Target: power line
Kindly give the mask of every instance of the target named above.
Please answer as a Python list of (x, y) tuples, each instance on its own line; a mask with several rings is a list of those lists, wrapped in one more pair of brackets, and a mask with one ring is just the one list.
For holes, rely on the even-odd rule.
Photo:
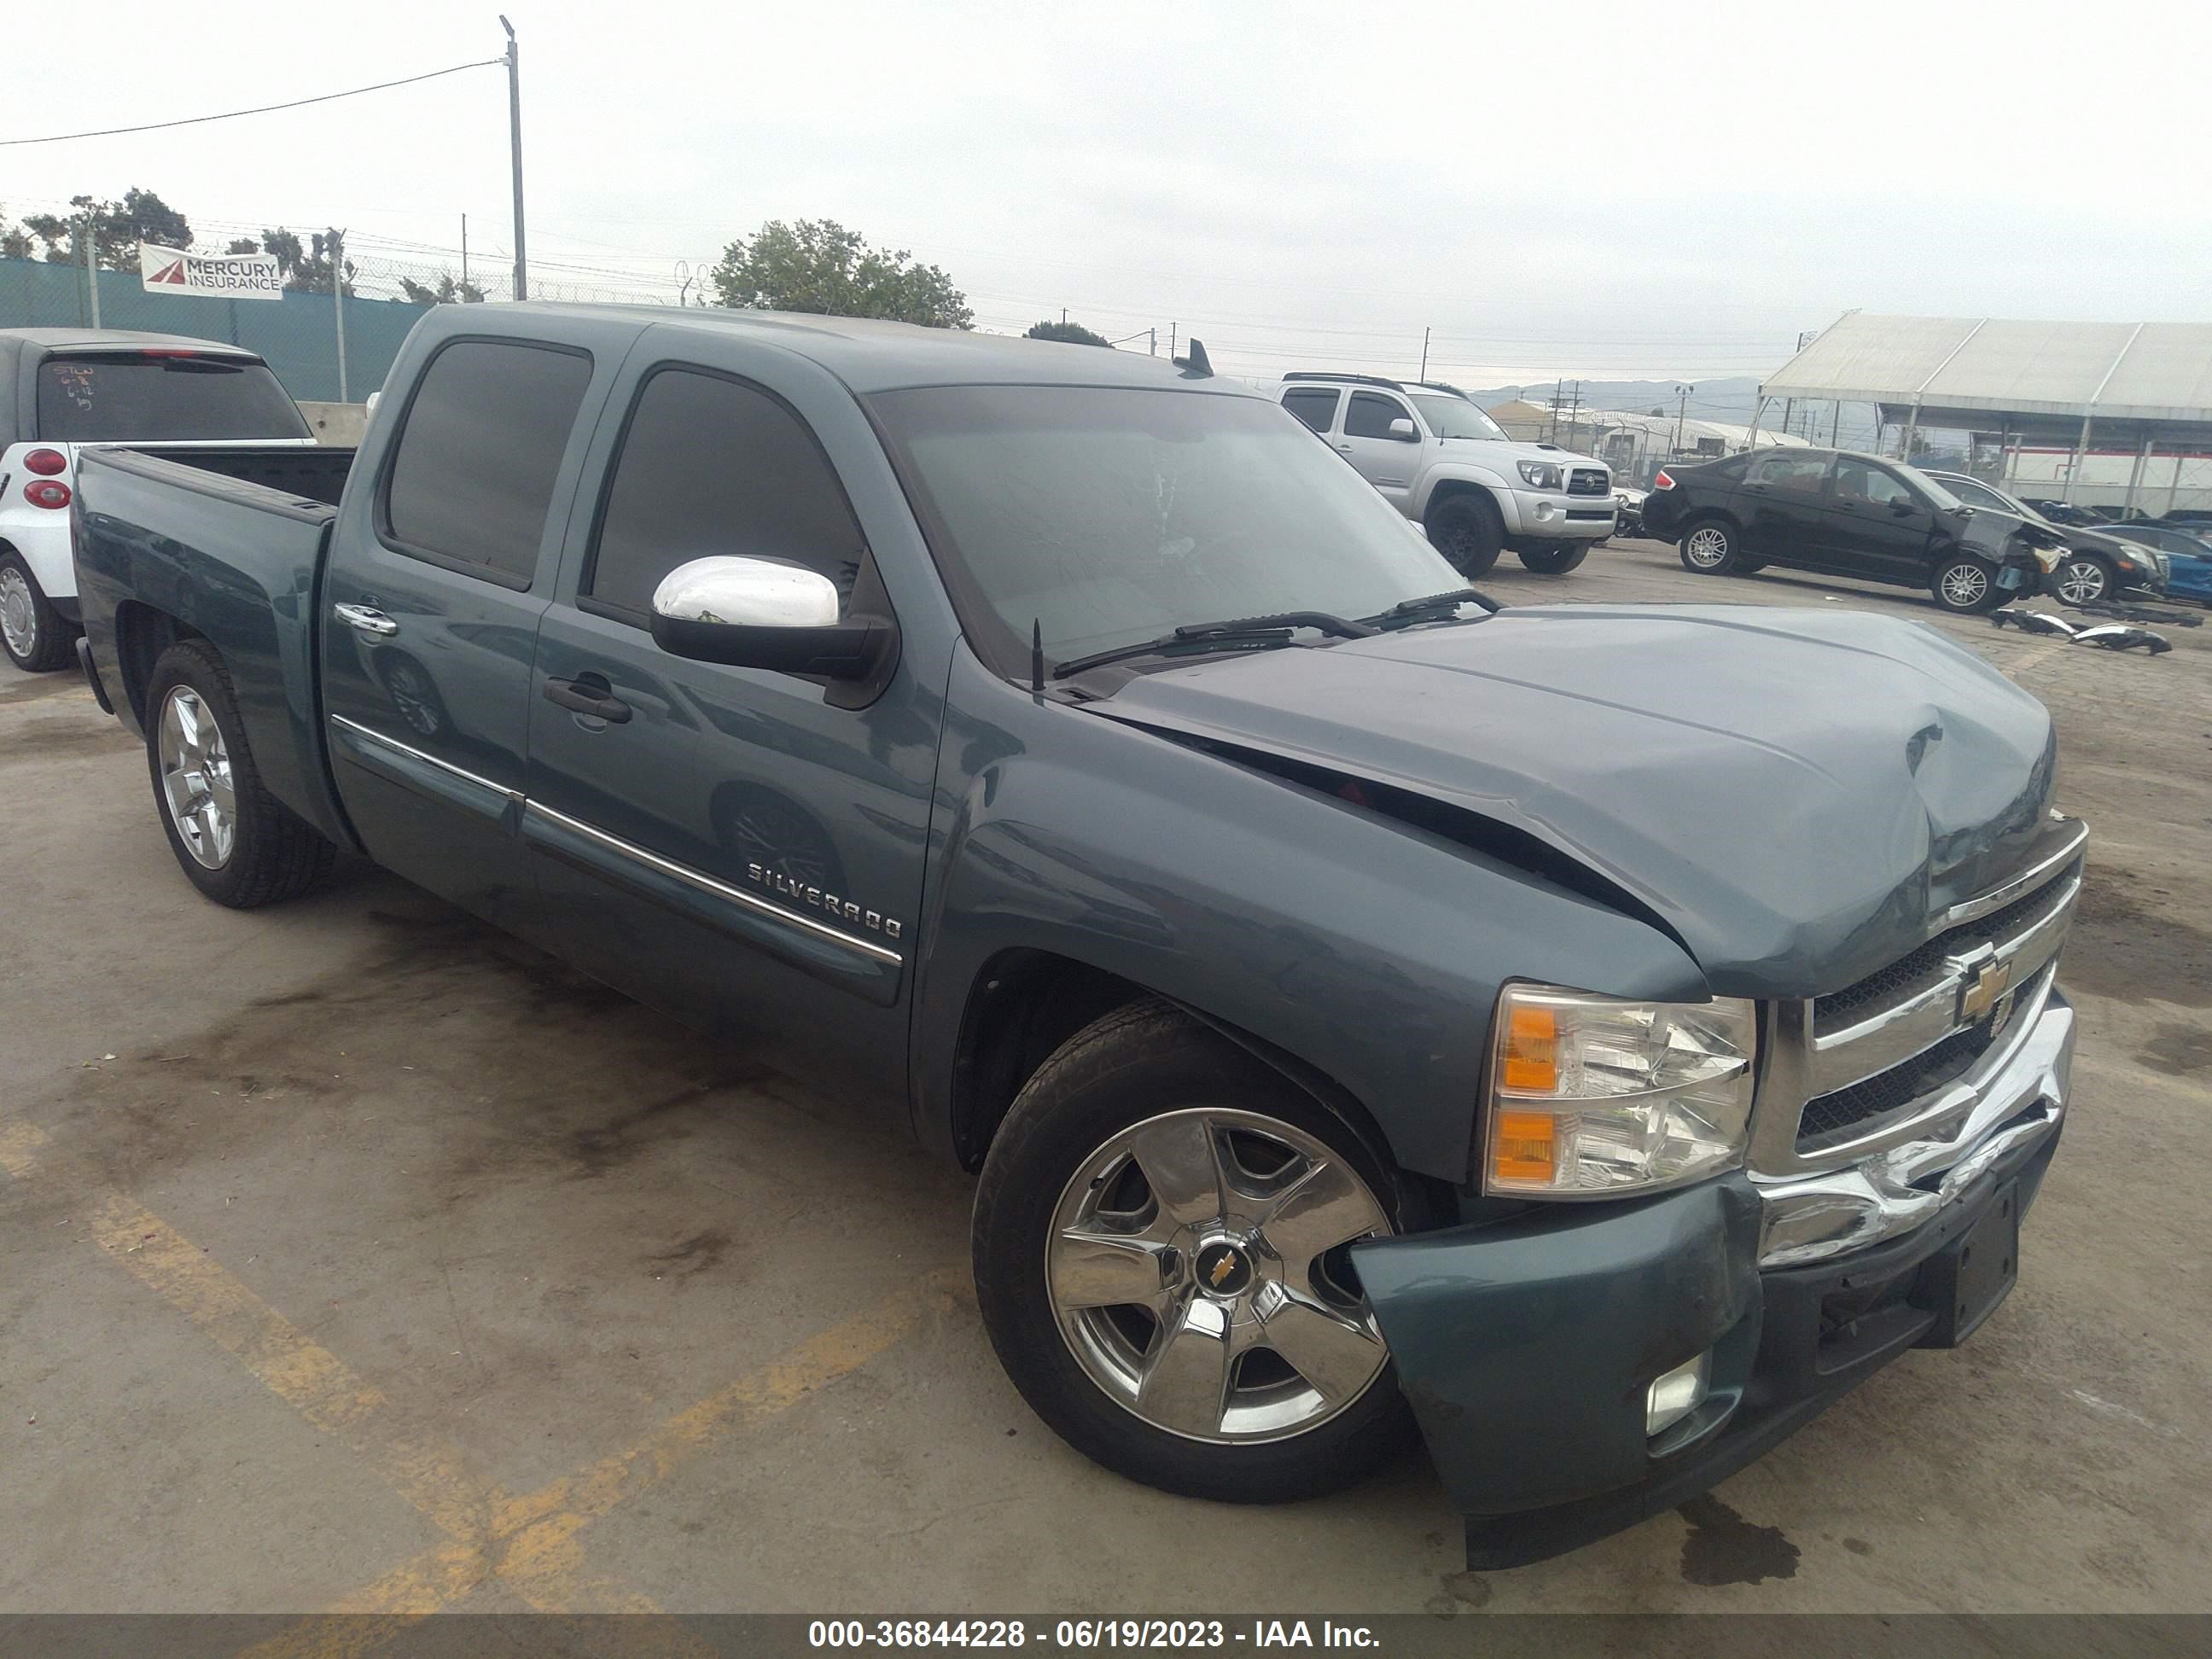
[(502, 58), (471, 62), (415, 76), (334, 93), (265, 106), (210, 115), (126, 127), (33, 137), (0, 140), (0, 148), (132, 134), (288, 110), (419, 82), (479, 67), (505, 64)]

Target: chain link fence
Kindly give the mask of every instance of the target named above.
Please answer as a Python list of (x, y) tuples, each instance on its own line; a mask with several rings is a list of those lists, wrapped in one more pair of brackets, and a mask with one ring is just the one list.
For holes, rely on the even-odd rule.
[[(149, 293), (136, 270), (96, 272), (100, 326), (161, 332), (235, 344), (263, 356), (295, 400), (337, 402), (341, 395), (336, 306), (331, 293), (289, 290), (276, 301)], [(512, 268), (459, 261), (406, 257), (347, 240), (344, 335), (346, 398), (358, 404), (380, 386), (402, 343), (433, 296), (511, 298)], [(0, 328), (90, 326), (94, 320), (91, 284), (82, 265), (33, 259), (0, 259)], [(531, 298), (578, 302), (673, 304), (677, 288), (615, 271), (532, 262)], [(196, 251), (219, 253), (224, 242), (202, 237)]]

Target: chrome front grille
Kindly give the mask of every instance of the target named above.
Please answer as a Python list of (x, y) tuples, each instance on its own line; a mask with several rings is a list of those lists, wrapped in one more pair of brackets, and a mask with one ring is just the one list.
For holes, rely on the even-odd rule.
[(1778, 1173), (1860, 1154), (1972, 1100), (1974, 1076), (2000, 1058), (2018, 1030), (2039, 1014), (2055, 976), (2056, 963), (2081, 884), (2083, 832), (2075, 825), (2057, 856), (1984, 898), (1954, 908), (1954, 926), (1867, 978), (1819, 999), (1774, 1006), (1754, 1142), (1754, 1167)]
[(1588, 496), (1606, 495), (1611, 494), (1609, 475), (1602, 470), (1588, 468), (1571, 469), (1568, 478), (1566, 493), (1571, 495)]

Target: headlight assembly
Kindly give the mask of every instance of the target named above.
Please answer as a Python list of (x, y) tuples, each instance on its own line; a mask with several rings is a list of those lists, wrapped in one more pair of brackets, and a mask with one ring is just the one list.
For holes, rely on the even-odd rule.
[(1532, 488), (1543, 490), (1556, 491), (1563, 489), (1563, 476), (1560, 467), (1554, 464), (1536, 461), (1522, 460), (1517, 463), (1517, 468), (1525, 483)]
[(1547, 985), (1516, 983), (1502, 992), (1497, 1012), (1491, 1085), (1486, 1103), (1483, 1182), (1486, 1192), (1534, 1197), (1600, 1198), (1680, 1185), (1733, 1167), (1743, 1156), (1750, 1125), (1756, 1021), (1753, 1003), (1735, 998), (1692, 1004), (1622, 1000)]

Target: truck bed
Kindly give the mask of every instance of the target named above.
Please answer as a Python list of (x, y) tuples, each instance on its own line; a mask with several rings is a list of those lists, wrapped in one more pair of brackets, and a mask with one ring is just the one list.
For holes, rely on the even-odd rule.
[(88, 447), (78, 459), (76, 562), (85, 631), (97, 669), (126, 726), (143, 732), (138, 699), (155, 653), (179, 635), (203, 635), (223, 657), (232, 675), (250, 744), (264, 784), (279, 800), (343, 845), (351, 840), (327, 778), (314, 672), (325, 553), (339, 491), (355, 454), (350, 449), (244, 446), (182, 447)]

